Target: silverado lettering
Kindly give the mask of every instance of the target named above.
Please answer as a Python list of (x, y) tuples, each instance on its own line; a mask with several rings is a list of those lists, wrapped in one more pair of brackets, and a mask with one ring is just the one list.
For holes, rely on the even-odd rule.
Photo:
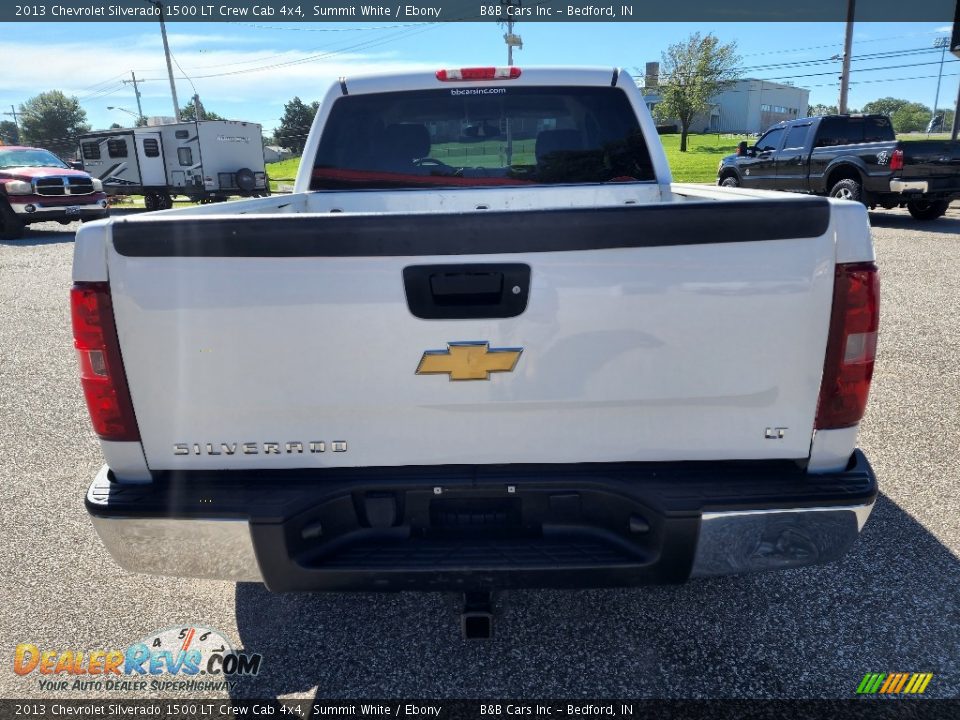
[[(325, 452), (327, 444), (323, 441), (310, 441), (305, 443), (300, 441), (281, 442), (212, 443), (174, 443), (174, 455), (228, 455), (235, 455), (239, 452), (243, 454), (279, 454), (283, 453), (292, 454), (303, 454), (304, 452), (316, 454)], [(347, 444), (343, 441), (336, 441), (330, 444), (333, 452), (344, 452)]]

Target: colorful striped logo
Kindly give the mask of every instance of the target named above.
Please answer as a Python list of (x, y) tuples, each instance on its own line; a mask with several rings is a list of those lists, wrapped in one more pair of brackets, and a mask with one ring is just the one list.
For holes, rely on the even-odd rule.
[(856, 694), (923, 694), (933, 677), (933, 673), (867, 673), (856, 690)]

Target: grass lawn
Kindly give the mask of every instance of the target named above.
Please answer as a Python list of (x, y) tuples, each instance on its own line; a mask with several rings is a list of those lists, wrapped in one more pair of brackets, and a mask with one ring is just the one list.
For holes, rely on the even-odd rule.
[(270, 185), (271, 191), (276, 191), (279, 185), (293, 185), (300, 163), (300, 157), (293, 157), (278, 162), (266, 164), (266, 172), (270, 180)]
[[(679, 152), (680, 134), (659, 135), (676, 182), (715, 183), (718, 163), (723, 156), (734, 153), (740, 140), (755, 140), (744, 136), (722, 134), (688, 135), (688, 150), (684, 153)], [(450, 143), (434, 145), (431, 149), (431, 157), (454, 166), (465, 165), (476, 167), (500, 167), (503, 160), (499, 154), (500, 142), (492, 142), (487, 145), (481, 143)], [(300, 158), (291, 158), (280, 162), (267, 164), (266, 168), (271, 181), (271, 189), (276, 190), (278, 184), (292, 185), (300, 162)], [(533, 164), (533, 140), (515, 142), (513, 162), (517, 164)]]
[(939, 140), (944, 141), (949, 141), (951, 137), (949, 133), (933, 133), (929, 135), (925, 133), (900, 133), (896, 135), (898, 140), (905, 141)]
[[(441, 143), (433, 145), (430, 151), (431, 157), (447, 164), (457, 167), (470, 167), (497, 168), (505, 166), (506, 158), (502, 151), (505, 146), (505, 141), (498, 141), (468, 143), (460, 142)], [(530, 165), (535, 164), (534, 148), (536, 142), (532, 139), (513, 141), (512, 165)]]
[(751, 142), (756, 139), (745, 136), (722, 134), (688, 135), (688, 150), (684, 154), (679, 150), (680, 134), (659, 135), (675, 182), (715, 183), (718, 164), (722, 157), (736, 152), (737, 144), (743, 140)]

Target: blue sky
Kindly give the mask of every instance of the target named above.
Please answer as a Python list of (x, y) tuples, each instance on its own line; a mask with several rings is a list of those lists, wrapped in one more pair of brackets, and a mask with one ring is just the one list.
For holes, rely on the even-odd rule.
[[(268, 133), (276, 126), (285, 102), (296, 94), (306, 101), (320, 97), (330, 81), (341, 75), (390, 70), (505, 64), (504, 31), (491, 21), (484, 23), (391, 24), (333, 23), (168, 23), (171, 49), (180, 67), (174, 66), (181, 106), (197, 89), (206, 108), (228, 117), (261, 123)], [(788, 81), (811, 90), (811, 102), (837, 103), (840, 62), (828, 59), (842, 51), (843, 23), (779, 24), (743, 23), (700, 25), (685, 23), (553, 23), (516, 23), (525, 47), (515, 54), (516, 65), (579, 64), (641, 68), (648, 60), (659, 60), (662, 49), (696, 31), (715, 33), (722, 41), (737, 41), (743, 76)], [(129, 122), (133, 117), (111, 106), (136, 111), (132, 87), (121, 83), (133, 69), (145, 82), (140, 86), (145, 115), (171, 115), (172, 106), (157, 23), (7, 23), (4, 28), (4, 71), (0, 79), (0, 112), (44, 90), (60, 89), (79, 98), (94, 128)], [(932, 48), (934, 39), (950, 29), (939, 23), (895, 23), (860, 23), (856, 25), (850, 106), (856, 107), (881, 96), (901, 97), (933, 105), (941, 52)], [(946, 53), (939, 107), (953, 107), (960, 78), (960, 61)]]

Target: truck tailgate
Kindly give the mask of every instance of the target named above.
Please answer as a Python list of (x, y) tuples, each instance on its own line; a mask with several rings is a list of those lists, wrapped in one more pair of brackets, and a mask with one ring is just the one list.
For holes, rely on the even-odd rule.
[(905, 155), (902, 173), (903, 178), (930, 178), (955, 177), (960, 176), (960, 143), (948, 141), (907, 141), (899, 144)]
[[(830, 316), (835, 251), (829, 203), (821, 198), (690, 202), (598, 209), (391, 215), (311, 215), (133, 219), (113, 222), (108, 269), (123, 360), (148, 465), (152, 470), (281, 468), (488, 463), (537, 463), (808, 458)], [(515, 316), (460, 319), (421, 319), (409, 310), (404, 268), (472, 263), (528, 265), (530, 276), (526, 308)], [(442, 372), (449, 344), (477, 342), (481, 367), (497, 349), (523, 352), (485, 380), (453, 382)], [(415, 374), (430, 351), (440, 360), (440, 374)]]

